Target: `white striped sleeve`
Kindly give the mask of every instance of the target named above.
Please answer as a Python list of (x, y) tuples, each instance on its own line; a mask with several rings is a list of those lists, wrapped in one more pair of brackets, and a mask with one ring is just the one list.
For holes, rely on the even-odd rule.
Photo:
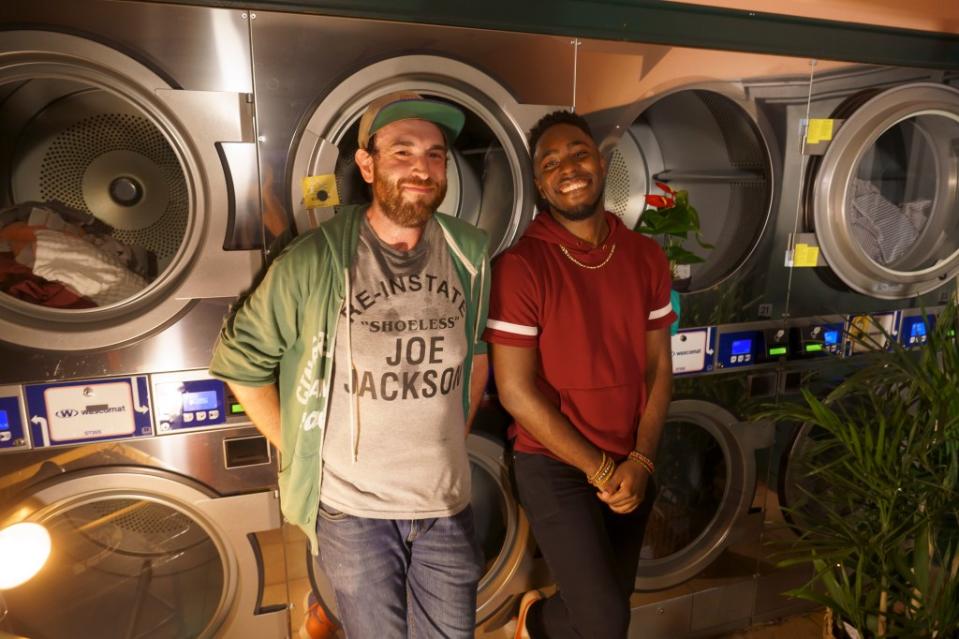
[(671, 303), (667, 303), (664, 307), (650, 312), (647, 320), (653, 320), (661, 318), (667, 316), (673, 310)]
[(538, 328), (535, 326), (529, 326), (493, 319), (487, 319), (487, 327), (495, 330), (523, 336), (536, 336), (538, 333)]

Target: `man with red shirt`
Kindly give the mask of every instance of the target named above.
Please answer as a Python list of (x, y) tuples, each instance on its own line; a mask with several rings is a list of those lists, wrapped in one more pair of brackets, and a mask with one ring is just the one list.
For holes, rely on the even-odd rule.
[(666, 256), (654, 241), (629, 229), (602, 205), (606, 167), (584, 119), (567, 111), (546, 115), (529, 133), (535, 180), (541, 199), (541, 210), (518, 243), (499, 258), (495, 266), (485, 339), (490, 343), (500, 401), (513, 418), (515, 472), (519, 494), (539, 545), (559, 588), (557, 594), (545, 599), (536, 591), (523, 596), (516, 637), (548, 638), (585, 637), (596, 639), (626, 637), (629, 621), (629, 604), (645, 527), (654, 496), (650, 478), (671, 395), (670, 325), (675, 318), (670, 301), (671, 281)]

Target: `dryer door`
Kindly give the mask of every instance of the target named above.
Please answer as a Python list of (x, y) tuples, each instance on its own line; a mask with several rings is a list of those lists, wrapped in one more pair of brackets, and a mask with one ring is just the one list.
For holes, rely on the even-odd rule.
[(812, 193), (810, 217), (825, 260), (838, 277), (854, 291), (880, 299), (901, 299), (919, 296), (936, 288), (959, 274), (959, 90), (935, 83), (917, 83), (893, 88), (863, 99), (854, 98), (845, 104), (855, 110), (836, 114), (846, 118), (810, 176)]
[(730, 541), (731, 532), (750, 506), (755, 491), (756, 465), (753, 446), (746, 432), (753, 424), (744, 424), (719, 405), (699, 400), (678, 400), (671, 403), (657, 458), (657, 495), (644, 538), (636, 579), (636, 589), (640, 591), (658, 590), (671, 587), (690, 579), (714, 561)]
[[(259, 221), (251, 104), (245, 94), (181, 90), (130, 56), (85, 38), (44, 31), (6, 31), (0, 37), (0, 336), (16, 345), (49, 350), (86, 350), (119, 345), (156, 331), (198, 299), (237, 296), (250, 282), (259, 262)], [(236, 61), (239, 73), (249, 73), (248, 62)]]
[(664, 195), (655, 182), (667, 183), (672, 190), (686, 190), (691, 204), (698, 210), (703, 236), (714, 248), (710, 250), (699, 248), (693, 240), (683, 245), (705, 261), (692, 265), (690, 274), (678, 274), (677, 277), (690, 277), (689, 293), (714, 287), (741, 269), (753, 254), (765, 232), (771, 211), (775, 182), (770, 147), (772, 137), (753, 104), (742, 97), (742, 90), (731, 85), (719, 88), (686, 89), (662, 96), (644, 107), (637, 119), (626, 129), (610, 156), (605, 195), (606, 208), (621, 217), (628, 227), (635, 229), (646, 207), (645, 195)]
[[(309, 199), (315, 196), (304, 183), (304, 177), (334, 175), (340, 202), (346, 204), (368, 202), (367, 188), (354, 164), (359, 120), (367, 105), (380, 96), (399, 90), (409, 90), (454, 104), (466, 113), (466, 125), (450, 151), (447, 195), (437, 210), (466, 220), (489, 232), (491, 256), (508, 247), (532, 219), (535, 194), (527, 154), (525, 133), (532, 124), (555, 107), (518, 104), (509, 92), (494, 79), (472, 66), (444, 57), (424, 55), (394, 57), (369, 66), (345, 80), (316, 107), (296, 143), (290, 192), (298, 230), (303, 231), (333, 214), (330, 208), (310, 208)], [(325, 192), (314, 203), (325, 199)]]
[(139, 637), (154, 639), (187, 639), (215, 637), (273, 639), (288, 636), (286, 610), (257, 614), (261, 567), (247, 534), (280, 526), (276, 497), (272, 491), (216, 499), (192, 481), (158, 471), (105, 468), (68, 474), (29, 492), (12, 510), (15, 518), (42, 523), (52, 535), (52, 554), (37, 577), (15, 589), (4, 592), (9, 613), (5, 624), (15, 633), (31, 637)]

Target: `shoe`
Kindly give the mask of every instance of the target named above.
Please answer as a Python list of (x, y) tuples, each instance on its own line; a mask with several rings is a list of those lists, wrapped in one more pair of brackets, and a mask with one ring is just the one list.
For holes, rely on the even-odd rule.
[(299, 639), (333, 639), (336, 635), (338, 627), (330, 618), (324, 608), (310, 589), (304, 598), (303, 607), (305, 611), (303, 622), (298, 633)]
[(518, 615), (516, 621), (516, 626), (514, 639), (531, 639), (526, 627), (526, 620), (529, 610), (534, 603), (544, 598), (544, 594), (538, 590), (532, 590), (525, 593), (520, 601)]

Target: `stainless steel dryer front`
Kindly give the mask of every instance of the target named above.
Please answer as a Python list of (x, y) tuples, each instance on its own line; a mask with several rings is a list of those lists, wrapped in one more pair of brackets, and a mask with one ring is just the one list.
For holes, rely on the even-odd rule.
[(2, 357), (19, 365), (0, 367), (0, 381), (15, 382), (205, 367), (227, 302), (248, 286), (260, 262), (261, 237), (255, 155), (248, 23), (241, 12), (146, 3), (94, 1), (78, 5), (57, 0), (15, 1), (0, 7), (0, 333)]
[(888, 333), (896, 333), (894, 312), (908, 308), (933, 307), (946, 301), (954, 289), (954, 280), (959, 271), (959, 170), (955, 142), (959, 134), (959, 89), (950, 85), (942, 72), (911, 68), (884, 67), (817, 61), (807, 104), (792, 110), (788, 125), (796, 133), (785, 170), (801, 186), (789, 227), (778, 231), (796, 257), (792, 270), (776, 266), (785, 285), (777, 294), (787, 300), (790, 316), (878, 314)]
[[(532, 217), (535, 195), (526, 152), (526, 135), (530, 126), (545, 113), (570, 104), (573, 94), (573, 44), (566, 38), (432, 26), (265, 12), (257, 12), (252, 24), (258, 128), (265, 217), (268, 231), (276, 236), (292, 223), (285, 212), (290, 211), (300, 232), (333, 213), (323, 202), (334, 181), (340, 203), (368, 202), (367, 190), (353, 165), (359, 116), (372, 99), (395, 90), (410, 90), (455, 104), (466, 113), (466, 126), (450, 151), (447, 198), (439, 208), (489, 231), (493, 255), (510, 245)], [(319, 194), (310, 178), (327, 179)]]

